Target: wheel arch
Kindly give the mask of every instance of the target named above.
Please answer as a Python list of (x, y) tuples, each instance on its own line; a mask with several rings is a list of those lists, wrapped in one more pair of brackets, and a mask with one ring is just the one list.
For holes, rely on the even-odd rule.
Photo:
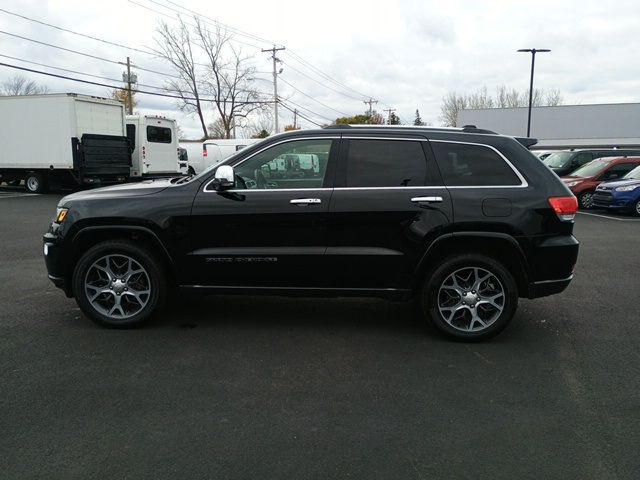
[(415, 273), (412, 288), (414, 293), (420, 290), (424, 280), (429, 273), (436, 268), (440, 260), (455, 254), (469, 253), (474, 254), (482, 254), (494, 258), (502, 263), (513, 275), (517, 285), (519, 297), (527, 297), (529, 293), (529, 281), (530, 275), (529, 266), (522, 248), (513, 236), (504, 233), (488, 232), (456, 232), (438, 237), (428, 248), (419, 263)]
[(67, 273), (70, 277), (77, 263), (81, 257), (88, 249), (97, 244), (109, 240), (127, 240), (139, 244), (143, 244), (151, 249), (158, 257), (162, 262), (162, 266), (175, 277), (175, 264), (170, 254), (156, 233), (148, 227), (128, 225), (100, 225), (98, 226), (87, 226), (78, 231), (74, 236), (71, 242), (72, 254)]

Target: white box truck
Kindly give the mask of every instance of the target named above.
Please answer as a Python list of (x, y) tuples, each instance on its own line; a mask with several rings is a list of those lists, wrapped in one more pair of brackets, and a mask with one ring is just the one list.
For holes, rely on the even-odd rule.
[(177, 134), (177, 125), (176, 120), (156, 115), (126, 115), (126, 131), (132, 150), (132, 163), (130, 175), (132, 179), (155, 177), (172, 176), (182, 173), (187, 173), (187, 161), (179, 161), (179, 154)]
[(0, 181), (15, 183), (25, 180), (26, 188), (33, 193), (45, 192), (49, 185), (77, 185), (126, 181), (130, 174), (131, 154), (124, 124), (125, 111), (121, 103), (103, 98), (68, 93), (64, 94), (54, 94), (0, 97)]

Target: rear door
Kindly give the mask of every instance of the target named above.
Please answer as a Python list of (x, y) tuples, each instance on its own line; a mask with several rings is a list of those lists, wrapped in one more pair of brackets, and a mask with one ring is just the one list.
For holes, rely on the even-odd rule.
[(331, 286), (335, 288), (354, 289), (403, 289), (410, 288), (415, 270), (431, 241), (446, 231), (452, 220), (452, 206), (447, 189), (443, 186), (425, 139), (401, 136), (359, 136), (355, 134), (343, 139), (336, 184), (330, 210), (329, 244), (327, 250), (327, 261), (333, 273)]
[(142, 159), (146, 167), (145, 173), (174, 173), (179, 171), (177, 153), (177, 139), (175, 133), (175, 122), (165, 119), (150, 117), (146, 119), (146, 128), (144, 133), (146, 140), (142, 154)]

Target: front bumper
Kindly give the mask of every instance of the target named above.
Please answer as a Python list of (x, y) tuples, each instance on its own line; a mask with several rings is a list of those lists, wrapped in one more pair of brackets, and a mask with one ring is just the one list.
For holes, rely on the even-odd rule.
[(615, 209), (624, 209), (631, 208), (639, 200), (637, 191), (624, 192), (604, 191), (596, 190), (593, 199), (593, 206), (597, 208), (617, 210)]
[(73, 296), (71, 289), (70, 281), (68, 277), (65, 273), (64, 263), (61, 246), (58, 243), (57, 238), (52, 232), (47, 232), (43, 238), (43, 251), (45, 263), (47, 270), (49, 279), (53, 282), (55, 286), (63, 290), (66, 296), (70, 298)]

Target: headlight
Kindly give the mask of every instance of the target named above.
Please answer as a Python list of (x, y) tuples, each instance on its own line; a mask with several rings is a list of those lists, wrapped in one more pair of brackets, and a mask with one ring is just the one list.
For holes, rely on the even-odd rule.
[(626, 192), (634, 190), (637, 188), (640, 188), (640, 184), (636, 185), (623, 186), (615, 188), (615, 191), (620, 192)]
[(60, 224), (66, 219), (68, 212), (68, 208), (57, 208), (56, 214), (55, 223)]
[(569, 182), (565, 184), (568, 187), (573, 187), (579, 184), (581, 182), (577, 181), (571, 181), (573, 182)]

